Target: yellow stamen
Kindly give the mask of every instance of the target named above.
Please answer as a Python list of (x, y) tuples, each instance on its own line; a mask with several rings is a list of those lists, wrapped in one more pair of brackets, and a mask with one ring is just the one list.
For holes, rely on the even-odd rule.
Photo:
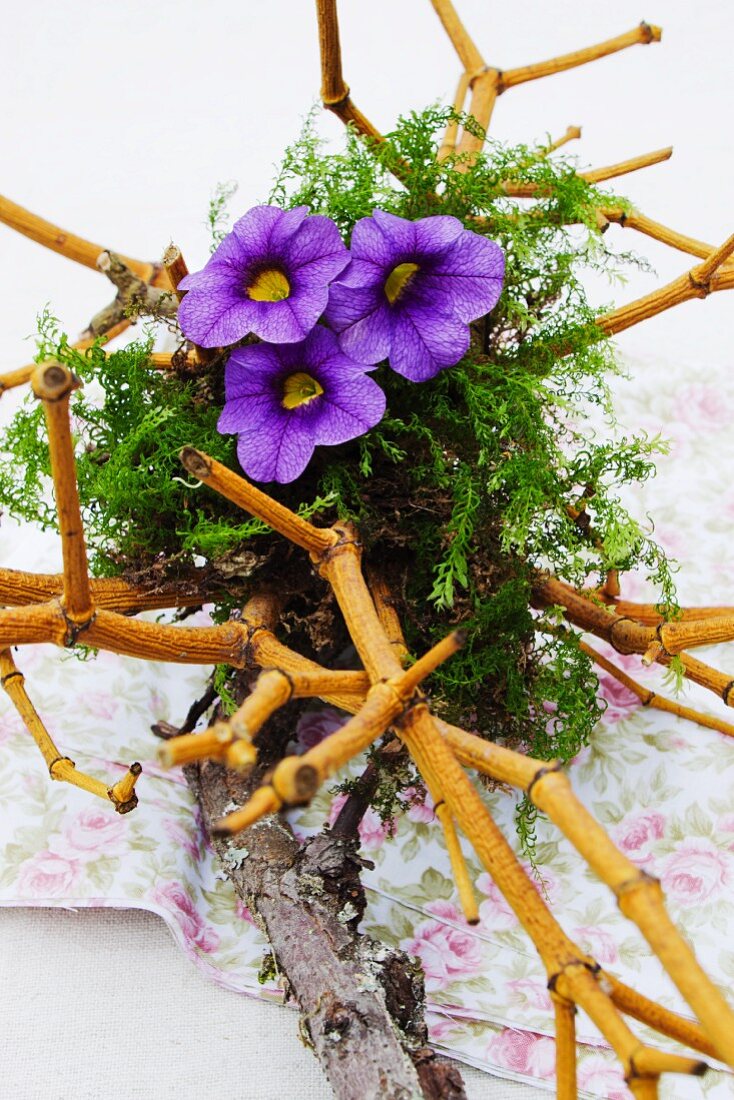
[(284, 273), (276, 268), (269, 268), (259, 271), (252, 283), (246, 288), (246, 292), (250, 299), (257, 301), (275, 302), (287, 299), (290, 295), (290, 285)]
[(385, 283), (384, 290), (386, 296), (391, 306), (398, 299), (412, 280), (415, 274), (419, 269), (417, 264), (411, 262), (407, 262), (398, 265), (391, 271)]
[(323, 394), (324, 390), (317, 380), (305, 372), (298, 372), (287, 377), (283, 384), (283, 398), (281, 403), (284, 408), (291, 409), (307, 404)]

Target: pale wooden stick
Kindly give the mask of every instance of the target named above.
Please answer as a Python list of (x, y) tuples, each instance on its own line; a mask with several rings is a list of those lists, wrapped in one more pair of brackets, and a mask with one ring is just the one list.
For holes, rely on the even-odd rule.
[(642, 686), (601, 654), (583, 641), (579, 643), (581, 649), (591, 657), (593, 661), (605, 670), (637, 696), (643, 706), (661, 710), (691, 721), (697, 724), (714, 730), (728, 736), (734, 737), (734, 725), (701, 712), (689, 708), (660, 696), (655, 692)]
[(180, 456), (181, 462), (190, 473), (208, 486), (264, 522), (292, 542), (311, 552), (320, 553), (337, 542), (340, 536), (331, 529), (318, 528), (304, 520), (217, 461), (192, 447), (185, 447)]
[(112, 803), (118, 813), (126, 813), (135, 808), (138, 800), (133, 789), (142, 770), (140, 763), (132, 764), (125, 776), (111, 787), (106, 786), (103, 782), (83, 772), (78, 771), (73, 761), (62, 755), (41, 720), (25, 689), (25, 678), (16, 665), (9, 649), (0, 650), (0, 682), (36, 743), (47, 765), (50, 777), (54, 780), (67, 782)]
[(705, 298), (710, 292), (734, 288), (734, 268), (719, 269), (731, 255), (734, 250), (734, 234), (721, 245), (715, 249), (704, 262), (657, 290), (597, 318), (596, 323), (606, 335), (614, 335), (666, 310), (693, 298)]
[(637, 44), (648, 44), (660, 41), (662, 34), (661, 28), (643, 22), (638, 26), (630, 31), (592, 46), (550, 59), (546, 61), (502, 71), (502, 91), (528, 81), (538, 79), (594, 61)]
[[(178, 246), (171, 243), (164, 253), (162, 262), (171, 286), (180, 304), (187, 292), (179, 289), (179, 284), (188, 274), (188, 267)], [(211, 362), (216, 355), (216, 349), (206, 348), (193, 344), (196, 358), (201, 365)]]
[(481, 54), (461, 21), (451, 0), (431, 0), (432, 5), (442, 24), (465, 70), (470, 73), (483, 68), (485, 64)]
[[(98, 257), (105, 247), (86, 240), (57, 226), (34, 214), (3, 196), (0, 196), (0, 221), (27, 237), (31, 238), (45, 247), (89, 268), (96, 269)], [(143, 279), (156, 285), (168, 286), (165, 275), (153, 264), (122, 256), (124, 263)]]
[(71, 393), (79, 384), (73, 373), (59, 363), (38, 367), (31, 378), (34, 394), (43, 401), (48, 431), (51, 464), (62, 549), (64, 573), (63, 603), (64, 611), (74, 628), (85, 627), (95, 613), (89, 582), (87, 556), (78, 493), (75, 462), (69, 416), (69, 400)]
[(556, 1061), (556, 1100), (577, 1100), (576, 1052), (575, 1005), (553, 994), (555, 1023)]
[(571, 141), (576, 140), (581, 138), (582, 132), (581, 128), (577, 126), (569, 126), (564, 134), (560, 137), (551, 142), (543, 148), (541, 155), (544, 157)]
[[(457, 118), (452, 118), (446, 127), (443, 139), (437, 154), (437, 160), (441, 162), (455, 153), (459, 124)], [(465, 71), (461, 76), (458, 85), (453, 104), (453, 111), (458, 115), (463, 109), (470, 82), (470, 75)]]
[(336, 0), (317, 0), (317, 9), (322, 76), (322, 87), (321, 91), (323, 105), (334, 113), (346, 124), (351, 124), (362, 136), (381, 142), (384, 138), (368, 119), (357, 109), (350, 97), (350, 90), (342, 75), (341, 54)]
[[(672, 146), (638, 156), (615, 164), (576, 173), (578, 177), (592, 184), (633, 172), (654, 165), (670, 158), (673, 151)], [(530, 181), (518, 181), (508, 180), (503, 182), (502, 186), (504, 193), (510, 197), (523, 198), (541, 197), (552, 192), (549, 187)]]

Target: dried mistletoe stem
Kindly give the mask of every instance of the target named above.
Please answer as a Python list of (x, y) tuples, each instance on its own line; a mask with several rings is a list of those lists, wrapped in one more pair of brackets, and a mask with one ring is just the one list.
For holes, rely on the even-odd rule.
[[(447, 125), (442, 142), (437, 154), (437, 160), (440, 162), (455, 153), (459, 125), (458, 118), (452, 118)], [(457, 115), (462, 111), (469, 87), (470, 79), (469, 74), (465, 72), (460, 78), (453, 103), (453, 112)]]
[[(0, 196), (0, 221), (27, 237), (34, 240), (45, 247), (89, 268), (96, 269), (98, 257), (105, 247), (89, 241), (65, 230), (23, 208), (4, 196)], [(124, 256), (120, 256), (124, 263), (146, 282), (152, 281), (155, 285), (166, 285), (165, 277), (154, 265)]]
[(577, 1100), (576, 1054), (575, 1005), (554, 994), (552, 998), (554, 1007), (556, 1055), (556, 1100)]
[(46, 763), (50, 777), (54, 780), (67, 782), (107, 801), (111, 801), (119, 813), (127, 813), (136, 807), (137, 801), (134, 788), (142, 769), (139, 763), (132, 764), (123, 778), (110, 787), (94, 777), (77, 770), (74, 762), (62, 754), (46, 729), (25, 689), (25, 678), (16, 665), (9, 649), (0, 650), (0, 682), (37, 745)]
[(633, 301), (598, 318), (596, 322), (606, 335), (615, 335), (647, 319), (693, 298), (706, 298), (710, 292), (734, 288), (734, 268), (719, 269), (731, 255), (734, 250), (734, 234), (712, 252), (705, 261), (654, 292)]
[(431, 4), (439, 18), (465, 70), (469, 73), (482, 69), (485, 64), (481, 54), (461, 21), (451, 0), (431, 0)]
[[(177, 301), (180, 303), (187, 292), (179, 289), (180, 282), (189, 274), (187, 266), (180, 249), (177, 245), (171, 243), (164, 253), (162, 261), (169, 282), (175, 294)], [(199, 365), (211, 362), (216, 354), (215, 350), (194, 344), (195, 355)]]
[(625, 211), (620, 208), (606, 207), (601, 207), (600, 211), (610, 222), (614, 222), (625, 228), (632, 228), (654, 239), (686, 253), (703, 258), (707, 257), (713, 250), (714, 246), (683, 234), (649, 218), (637, 211)]
[(52, 473), (54, 481), (59, 528), (62, 544), (64, 579), (62, 602), (66, 616), (77, 627), (85, 627), (92, 618), (94, 611), (89, 582), (87, 556), (77, 488), (76, 471), (69, 417), (69, 401), (71, 393), (80, 384), (72, 372), (58, 363), (37, 368), (32, 378), (33, 392), (43, 402), (47, 425)]
[(653, 1028), (659, 1032), (701, 1053), (713, 1058), (718, 1057), (716, 1050), (700, 1027), (683, 1017), (667, 1009), (627, 986), (612, 975), (604, 970), (603, 978), (614, 1004), (627, 1015)]
[(642, 686), (615, 665), (604, 656), (584, 642), (579, 642), (580, 648), (591, 657), (593, 661), (605, 670), (637, 696), (643, 706), (661, 710), (691, 721), (699, 725), (712, 729), (725, 735), (734, 737), (734, 725), (677, 703), (659, 695), (655, 692)]
[(546, 156), (571, 141), (580, 139), (582, 135), (582, 129), (578, 126), (569, 126), (564, 134), (560, 137), (549, 143), (542, 151), (542, 156)]
[[(611, 165), (576, 173), (578, 177), (590, 183), (597, 183), (648, 167), (669, 159), (672, 155), (673, 147), (668, 147), (645, 154)], [(503, 182), (503, 190), (509, 197), (524, 198), (538, 197), (551, 193), (549, 188), (533, 182), (518, 182), (510, 180)]]
[[(191, 568), (180, 579), (136, 585), (119, 578), (90, 579), (89, 583), (92, 600), (95, 606), (121, 613), (200, 605), (221, 589), (212, 583), (210, 570)], [(63, 590), (63, 574), (38, 574), (0, 567), (0, 605), (23, 605), (44, 603), (61, 595)]]
[(333, 530), (318, 528), (302, 519), (217, 461), (192, 447), (185, 447), (181, 453), (180, 458), (183, 465), (192, 475), (254, 516), (260, 519), (293, 543), (311, 552), (321, 553), (338, 540), (338, 536)]
[(359, 133), (368, 138), (379, 141), (384, 140), (379, 132), (351, 101), (349, 87), (343, 79), (341, 61), (341, 53), (336, 0), (317, 0), (317, 9), (322, 76), (322, 87), (321, 92), (323, 105), (337, 115), (345, 124), (354, 126)]
[(502, 90), (533, 80), (542, 78), (586, 64), (638, 44), (648, 44), (661, 41), (662, 31), (660, 27), (643, 22), (630, 31), (591, 46), (544, 61), (518, 68), (502, 71)]

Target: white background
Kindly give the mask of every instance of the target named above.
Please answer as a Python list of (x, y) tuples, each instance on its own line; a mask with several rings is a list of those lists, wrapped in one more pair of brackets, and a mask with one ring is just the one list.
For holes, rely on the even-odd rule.
[[(3, 193), (69, 230), (142, 259), (157, 259), (171, 239), (180, 245), (192, 271), (207, 259), (207, 202), (217, 181), (238, 180), (234, 216), (267, 196), (274, 165), (318, 94), (319, 73), (314, 5), (304, 0), (216, 0), (210, 3), (128, 0), (120, 5), (31, 0), (5, 9), (3, 21), (0, 159)], [(0, 1005), (1, 1033), (12, 1042), (12, 1065), (0, 1091), (11, 1097), (121, 1096), (194, 1097), (210, 1091), (223, 1098), (328, 1095), (316, 1071), (297, 1045), (294, 1019), (208, 986), (169, 945), (155, 918), (25, 913), (0, 911), (0, 969), (7, 983)], [(663, 43), (633, 48), (584, 68), (510, 90), (497, 102), (492, 135), (515, 142), (560, 135), (570, 123), (584, 126), (583, 140), (567, 148), (595, 167), (674, 143), (674, 159), (616, 183), (647, 215), (716, 245), (734, 230), (731, 59), (734, 11), (730, 4), (657, 0), (657, 6), (528, 0), (521, 5), (459, 0), (461, 14), (489, 63), (508, 69), (628, 31), (643, 18), (664, 26)], [(460, 66), (427, 0), (342, 0), (341, 11), (344, 70), (356, 103), (379, 128), (389, 129), (398, 112), (452, 98)], [(106, 280), (0, 227), (0, 370), (30, 361), (36, 313), (47, 301), (72, 336), (112, 296)], [(672, 357), (698, 364), (730, 362), (731, 298), (723, 294), (683, 306), (621, 337), (620, 346), (637, 359)], [(676, 276), (696, 261), (612, 226), (607, 239), (649, 255), (659, 276), (635, 275), (627, 288), (592, 287), (597, 300), (622, 302)], [(117, 972), (131, 959), (131, 995), (117, 1002), (101, 994), (112, 968)], [(473, 1083), (474, 1096), (515, 1096), (509, 1084)], [(338, 140), (342, 124), (326, 115), (323, 133)], [(76, 1071), (59, 1069), (62, 1057), (81, 1060)], [(16, 397), (5, 395), (2, 411), (6, 416)], [(50, 1013), (45, 1040), (41, 1021)]]

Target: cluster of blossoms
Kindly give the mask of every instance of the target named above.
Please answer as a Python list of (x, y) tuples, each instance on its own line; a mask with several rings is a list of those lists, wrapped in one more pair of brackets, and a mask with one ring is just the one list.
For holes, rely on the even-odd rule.
[(412, 222), (379, 210), (356, 223), (348, 250), (335, 224), (325, 216), (311, 215), (304, 206), (285, 211), (267, 205), (251, 209), (236, 224), (201, 271), (187, 276), (179, 286), (187, 292), (178, 310), (182, 332), (202, 347), (231, 346), (252, 333), (263, 342), (234, 349), (225, 370), (225, 406), (218, 424), (219, 432), (238, 434), (238, 457), (245, 472), (256, 481), (291, 482), (303, 472), (317, 445), (336, 445), (360, 436), (380, 422), (386, 409), (385, 393), (367, 373), (386, 359), (393, 370), (414, 382), (424, 382), (460, 360), (470, 345), (469, 323), (489, 312), (498, 301), (504, 273), (504, 254), (494, 242), (468, 230), (453, 216), (434, 216)]

